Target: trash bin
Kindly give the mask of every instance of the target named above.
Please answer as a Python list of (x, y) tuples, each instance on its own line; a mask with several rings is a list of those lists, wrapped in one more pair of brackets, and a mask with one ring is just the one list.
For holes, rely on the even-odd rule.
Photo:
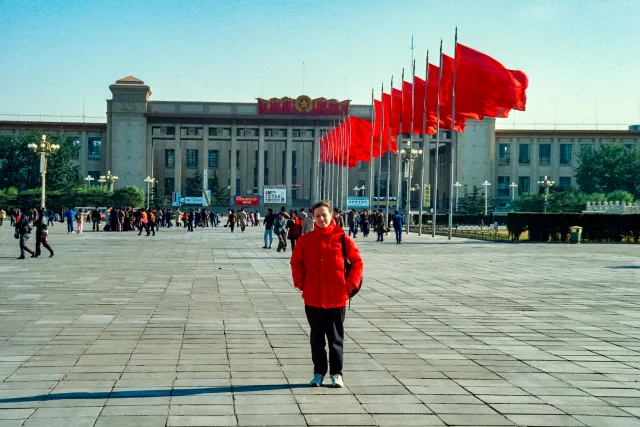
[(570, 227), (570, 242), (572, 243), (576, 243), (576, 244), (581, 242), (582, 227), (578, 226), (572, 226), (574, 227)]

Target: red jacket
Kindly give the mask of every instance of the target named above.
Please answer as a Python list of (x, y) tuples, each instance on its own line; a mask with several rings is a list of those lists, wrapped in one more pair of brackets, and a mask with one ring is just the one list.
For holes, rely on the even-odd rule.
[(302, 222), (300, 218), (291, 218), (287, 223), (288, 235), (288, 239), (290, 240), (294, 240), (299, 238), (301, 234), (302, 228)]
[(346, 250), (347, 257), (352, 265), (349, 276), (345, 279), (341, 237), (345, 234), (342, 228), (337, 226), (333, 220), (327, 228), (316, 227), (311, 231), (301, 236), (297, 242), (290, 261), (294, 286), (303, 291), (302, 297), (306, 305), (321, 308), (334, 308), (346, 306), (349, 299), (348, 292), (358, 287), (362, 279), (364, 266), (360, 253), (354, 242), (349, 236), (345, 236)]

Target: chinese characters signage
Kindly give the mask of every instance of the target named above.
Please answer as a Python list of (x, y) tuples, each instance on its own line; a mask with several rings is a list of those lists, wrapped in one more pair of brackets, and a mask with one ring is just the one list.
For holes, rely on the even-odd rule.
[(258, 206), (259, 204), (259, 196), (235, 196), (234, 201), (235, 205), (238, 206)]
[(270, 186), (264, 185), (264, 204), (286, 204), (286, 188), (282, 186)]
[(335, 99), (318, 98), (312, 99), (304, 94), (295, 99), (287, 97), (266, 99), (258, 98), (258, 114), (272, 114), (295, 115), (305, 114), (312, 115), (336, 115), (345, 116), (349, 114), (350, 100), (339, 101)]

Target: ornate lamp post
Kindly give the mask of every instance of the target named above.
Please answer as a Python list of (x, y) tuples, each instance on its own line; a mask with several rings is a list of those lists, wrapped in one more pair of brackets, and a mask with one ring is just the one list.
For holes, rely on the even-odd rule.
[(490, 184), (486, 179), (483, 184), (481, 185), (485, 187), (485, 204), (484, 215), (487, 216), (488, 214), (488, 187), (491, 186), (491, 182)]
[(156, 182), (156, 179), (148, 176), (143, 181), (147, 183), (147, 199), (146, 208), (149, 209), (150, 195), (150, 186), (151, 184)]
[(366, 186), (363, 184), (361, 187), (355, 186), (353, 189), (357, 197), (359, 195), (358, 191), (363, 191), (362, 195), (364, 196), (364, 191), (366, 190)]
[(112, 175), (110, 171), (108, 171), (106, 176), (100, 176), (99, 182), (103, 182), (109, 184), (110, 191), (113, 192), (113, 187), (116, 180), (118, 180), (118, 176)]
[(408, 149), (401, 149), (400, 152), (402, 162), (405, 163), (405, 179), (407, 180), (406, 195), (407, 198), (405, 206), (405, 215), (407, 227), (407, 233), (409, 233), (410, 215), (411, 189), (411, 183), (412, 175), (413, 163), (418, 157), (422, 155), (422, 149), (416, 149), (410, 148)]
[(102, 187), (106, 182), (106, 179), (105, 181), (104, 177), (101, 176), (97, 181), (99, 182)]
[(544, 188), (544, 211), (545, 215), (547, 213), (548, 197), (550, 187), (552, 187), (555, 183), (554, 181), (550, 180), (549, 180), (547, 176), (544, 176), (544, 178), (542, 181), (538, 181), (538, 185), (539, 185)]
[(46, 205), (46, 178), (47, 156), (58, 151), (60, 147), (58, 144), (52, 144), (46, 140), (46, 135), (42, 135), (42, 138), (39, 144), (30, 143), (28, 146), (33, 152), (40, 154), (40, 170), (42, 178), (41, 193), (41, 208), (44, 209)]
[(454, 185), (456, 189), (456, 196), (455, 205), (455, 209), (456, 213), (458, 211), (459, 189), (461, 186), (462, 188), (462, 184), (458, 182), (457, 181)]
[(83, 180), (88, 181), (88, 185), (90, 188), (91, 184), (91, 180), (92, 181), (96, 179), (94, 178), (90, 175), (89, 175)]
[(511, 200), (513, 201), (515, 197), (515, 191), (518, 186), (515, 182), (512, 182), (510, 185), (511, 191)]

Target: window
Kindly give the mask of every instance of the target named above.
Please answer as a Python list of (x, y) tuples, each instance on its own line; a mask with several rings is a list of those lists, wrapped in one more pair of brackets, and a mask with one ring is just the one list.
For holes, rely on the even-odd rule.
[(219, 168), (219, 162), (220, 158), (219, 157), (219, 150), (208, 150), (208, 167), (211, 168)]
[(567, 190), (571, 188), (571, 177), (560, 177), (558, 186), (562, 188), (563, 189)]
[(268, 160), (269, 162), (269, 155), (268, 157), (269, 152), (265, 150), (264, 155), (264, 185), (269, 185), (269, 181), (268, 179), (269, 175), (269, 171), (268, 164), (269, 166)]
[(88, 137), (88, 160), (101, 160), (101, 137)]
[(560, 144), (560, 164), (563, 165), (571, 165), (572, 161), (572, 144)]
[(282, 151), (282, 170), (281, 183), (286, 183), (286, 151)]
[(236, 169), (240, 168), (240, 160), (241, 154), (240, 150), (236, 150), (236, 160), (235, 158)]
[(164, 180), (164, 184), (165, 192), (167, 193), (171, 193), (175, 191), (175, 179), (173, 178), (165, 178)]
[(181, 136), (197, 136), (201, 135), (202, 131), (202, 128), (192, 127), (183, 127), (179, 130), (181, 130)]
[(274, 132), (273, 129), (265, 129), (265, 137), (272, 137), (274, 136)]
[(531, 180), (529, 176), (521, 176), (519, 177), (518, 178), (518, 196), (520, 196), (525, 193), (530, 193), (531, 191)]
[(240, 178), (236, 178), (236, 194), (241, 194), (241, 180)]
[(359, 161), (357, 166), (360, 171), (366, 170), (365, 169), (365, 163), (361, 161)]
[(385, 152), (382, 157), (381, 160), (382, 164), (381, 165), (381, 171), (386, 172), (388, 171), (388, 162), (389, 152)]
[(540, 144), (539, 147), (539, 164), (542, 165), (550, 165), (551, 161), (551, 144)]
[(257, 137), (259, 134), (259, 130), (256, 128), (239, 128), (235, 131), (237, 131), (237, 136), (250, 137)]
[(625, 148), (629, 149), (630, 150), (635, 150), (636, 146), (635, 144), (624, 144)]
[(510, 163), (510, 144), (498, 144), (498, 161), (499, 165), (509, 165)]
[(67, 143), (71, 145), (73, 149), (73, 154), (72, 156), (73, 160), (78, 160), (79, 158), (80, 139), (77, 137), (68, 137), (67, 139)]
[(197, 168), (198, 166), (198, 149), (186, 149), (186, 167), (189, 168)]
[(298, 138), (301, 137), (301, 130), (299, 129), (293, 129), (292, 131), (292, 135), (294, 138)]
[(153, 127), (152, 130), (152, 135), (155, 136), (174, 136), (175, 134), (175, 127), (171, 126), (160, 126), (158, 127)]
[(175, 149), (165, 149), (165, 167), (170, 168), (174, 168), (175, 166)]
[(186, 178), (186, 185), (184, 191), (185, 195), (188, 197), (198, 197), (202, 195), (202, 191), (194, 191), (195, 189), (200, 188), (201, 188), (201, 181), (192, 177), (190, 178)]
[(314, 130), (307, 129), (301, 131), (301, 136), (305, 138), (313, 138), (314, 136)]
[(500, 197), (509, 197), (510, 185), (510, 177), (508, 176), (498, 176), (497, 192), (497, 196)]
[(286, 137), (287, 135), (287, 129), (278, 129), (275, 134), (278, 137)]
[(519, 164), (524, 164), (522, 165), (530, 164), (531, 152), (531, 144), (519, 144), (519, 156), (518, 158)]
[(253, 181), (254, 191), (257, 191), (258, 183), (258, 175), (259, 155), (259, 151), (255, 150), (254, 154), (253, 171)]
[(210, 127), (209, 130), (209, 136), (219, 136), (217, 137), (226, 136), (230, 136), (230, 128), (222, 128)]
[(295, 184), (297, 183), (296, 179), (297, 175), (297, 153), (296, 151), (292, 151), (292, 183)]

